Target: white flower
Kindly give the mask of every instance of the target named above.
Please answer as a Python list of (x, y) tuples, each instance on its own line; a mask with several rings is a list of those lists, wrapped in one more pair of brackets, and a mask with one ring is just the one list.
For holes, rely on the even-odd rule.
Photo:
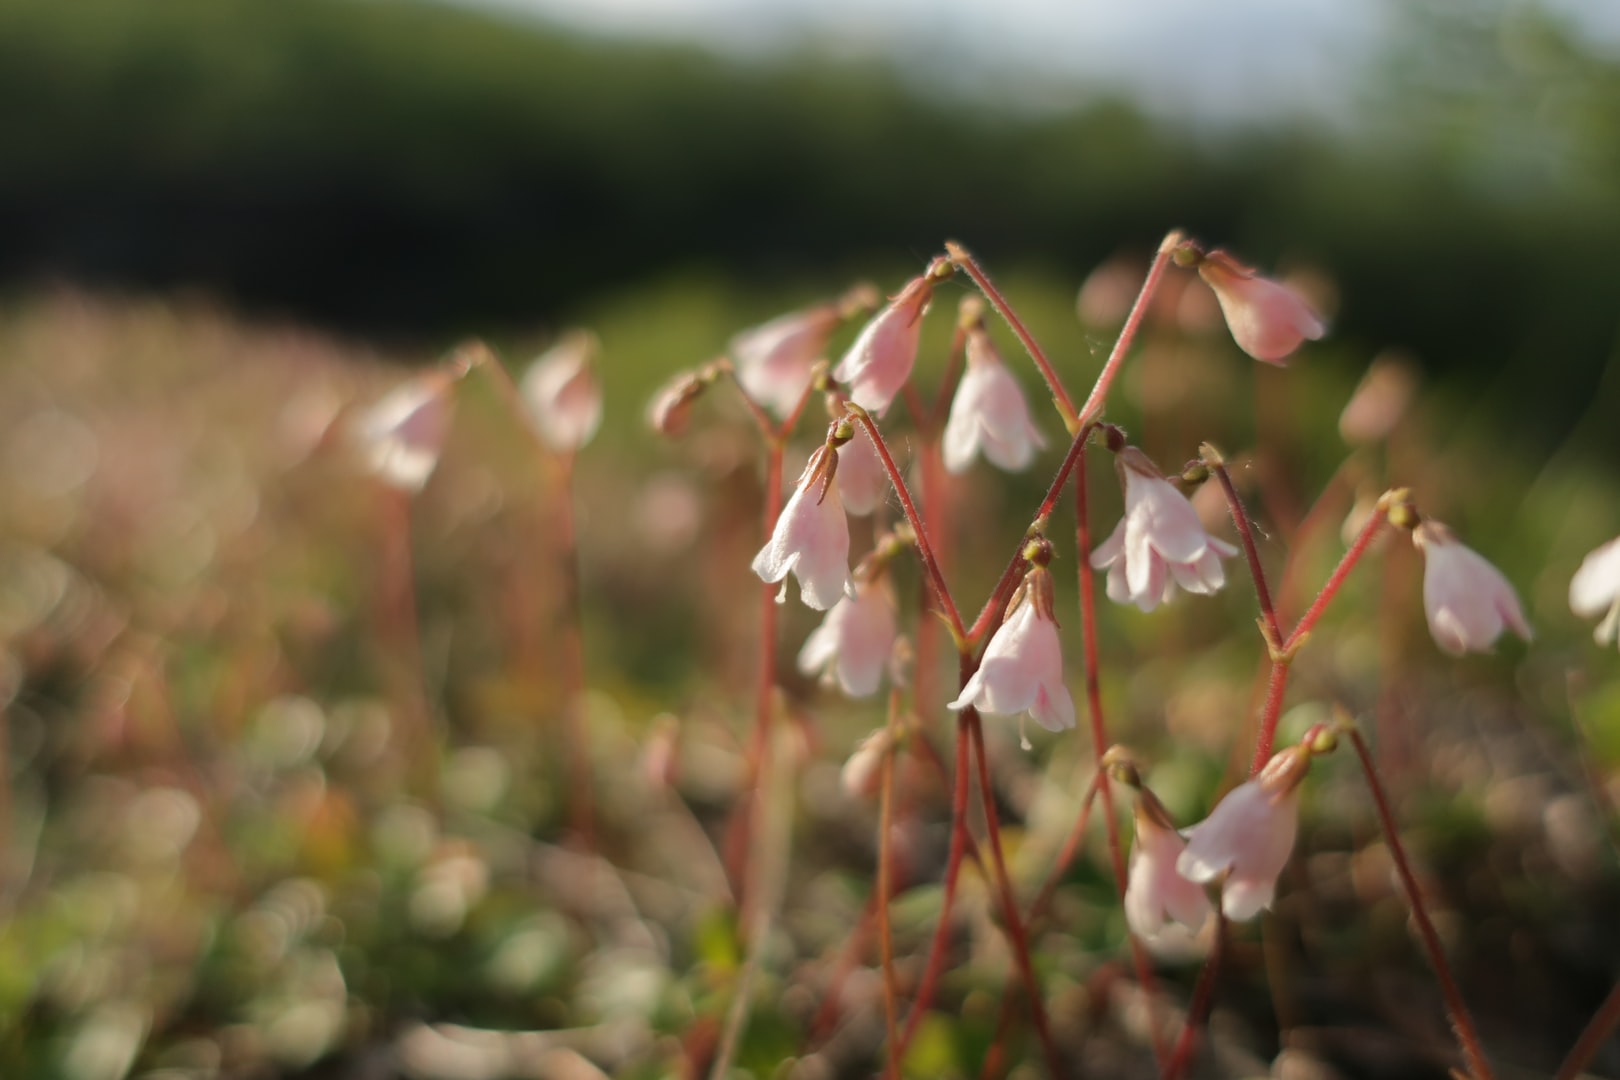
[(852, 697), (867, 697), (877, 690), (892, 652), (896, 635), (896, 621), (893, 598), (888, 588), (880, 583), (861, 583), (853, 597), (845, 596), (829, 611), (821, 624), (807, 638), (798, 657), (798, 668), (806, 675), (821, 673), (836, 680), (844, 693)]
[(799, 579), (802, 601), (812, 609), (827, 610), (853, 589), (848, 566), (849, 539), (848, 526), (836, 479), (836, 451), (824, 445), (813, 454), (795, 490), (777, 520), (773, 533), (752, 562), (752, 569), (764, 581), (774, 583), (782, 580), (791, 572)]
[(1217, 250), (1209, 253), (1199, 265), (1198, 272), (1214, 291), (1235, 341), (1243, 350), (1256, 359), (1279, 365), (1307, 339), (1320, 339), (1327, 330), (1322, 320), (1300, 296), (1287, 286), (1261, 276), (1223, 251)]
[(599, 426), (602, 414), (601, 389), (591, 370), (590, 361), (596, 349), (595, 336), (582, 330), (567, 335), (533, 362), (521, 381), (520, 391), (536, 430), (546, 445), (560, 452), (576, 452), (591, 439)]
[(1051, 615), (1051, 579), (1043, 568), (1031, 569), (1012, 612), (990, 638), (980, 666), (948, 708), (956, 712), (972, 706), (984, 714), (1010, 716), (1026, 712), (1047, 730), (1058, 731), (1076, 726), (1073, 700), (1063, 680), (1063, 664), (1056, 624)]
[(877, 415), (883, 413), (909, 377), (915, 362), (922, 318), (932, 296), (933, 279), (926, 274), (909, 282), (903, 291), (868, 322), (833, 372), (834, 379), (849, 386), (851, 400)]
[(357, 415), (350, 430), (364, 453), (369, 469), (384, 483), (411, 494), (421, 491), (436, 466), (449, 430), (451, 374), (433, 370), (400, 385)]
[(809, 386), (815, 363), (842, 318), (838, 305), (828, 304), (781, 316), (738, 335), (732, 340), (731, 353), (738, 381), (750, 397), (785, 418), (793, 411)]
[(1190, 881), (1203, 885), (1221, 878), (1222, 910), (1230, 920), (1247, 921), (1272, 904), (1278, 876), (1289, 860), (1298, 830), (1298, 787), (1307, 771), (1313, 753), (1304, 745), (1287, 748), (1275, 755), (1257, 777), (1230, 791), (1203, 822), (1186, 830), (1187, 846), (1176, 861), (1176, 871)]
[(1107, 593), (1114, 602), (1135, 604), (1146, 613), (1161, 603), (1170, 600), (1178, 585), (1190, 593), (1212, 594), (1224, 585), (1224, 570), (1219, 559), (1236, 555), (1237, 548), (1206, 533), (1191, 502), (1160, 473), (1144, 452), (1129, 446), (1118, 454), (1116, 462), (1124, 487), (1124, 516), (1111, 535), (1091, 554), (1092, 567), (1108, 570)]
[(867, 516), (883, 503), (890, 489), (890, 479), (878, 453), (875, 443), (870, 439), (863, 425), (855, 425), (856, 429), (853, 439), (838, 448), (838, 479), (846, 512), (858, 516)]
[(1439, 647), (1450, 654), (1461, 655), (1469, 651), (1488, 652), (1506, 625), (1526, 641), (1533, 636), (1513, 588), (1493, 565), (1458, 540), (1450, 529), (1438, 522), (1425, 520), (1412, 531), (1413, 544), (1425, 555), (1423, 599), (1430, 630)]
[(1021, 388), (997, 355), (985, 330), (976, 326), (966, 341), (967, 367), (958, 386), (943, 435), (942, 446), (945, 466), (952, 474), (965, 472), (981, 448), (989, 461), (1006, 471), (1018, 471), (1028, 466), (1037, 451), (1045, 446), (1044, 438), (1032, 422)]
[(1131, 853), (1124, 907), (1127, 921), (1133, 933), (1156, 953), (1188, 952), (1212, 915), (1212, 907), (1202, 886), (1185, 878), (1177, 870), (1177, 862), (1188, 844), (1163, 816), (1163, 809), (1151, 792), (1143, 791), (1136, 815), (1136, 842)]
[(1593, 634), (1598, 645), (1615, 642), (1620, 624), (1620, 538), (1616, 538), (1589, 553), (1572, 579), (1569, 593), (1571, 609), (1577, 616), (1590, 617), (1606, 611), (1605, 615)]

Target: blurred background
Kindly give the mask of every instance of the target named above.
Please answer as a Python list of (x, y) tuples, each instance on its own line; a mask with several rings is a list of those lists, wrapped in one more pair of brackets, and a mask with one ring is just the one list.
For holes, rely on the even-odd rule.
[[(737, 795), (753, 665), (761, 459), (744, 413), (721, 401), (674, 450), (644, 430), (645, 401), (674, 372), (718, 356), (736, 331), (868, 279), (890, 293), (955, 238), (991, 269), (1078, 393), (1088, 386), (1147, 257), (1172, 225), (1299, 282), (1332, 318), (1332, 337), (1277, 373), (1235, 355), (1207, 301), (1164, 302), (1113, 413), (1170, 469), (1210, 437), (1237, 454), (1277, 572), (1292, 552), (1309, 582), (1333, 563), (1339, 520), (1386, 483), (1407, 483), (1515, 581), (1539, 633), (1536, 646), (1448, 667), (1424, 636), (1414, 556), (1396, 551), (1320, 636), (1338, 638), (1300, 668), (1295, 733), (1339, 699), (1373, 721), (1489, 1042), (1514, 1068), (1548, 1074), (1620, 969), (1611, 806), (1620, 770), (1618, 663), (1569, 615), (1564, 589), (1582, 554), (1619, 531), (1620, 6), (1601, 0), (999, 0), (0, 0), (0, 686), (7, 751), (0, 955), (0, 1076), (93, 1079), (699, 1075), (739, 981), (743, 952), (712, 849)], [(1335, 762), (1280, 927), (1240, 948), (1207, 1075), (1261, 1075), (1294, 1050), (1321, 1076), (1444, 1076), (1447, 1034), (1353, 773)], [(787, 608), (780, 673), (798, 732), (797, 898), (737, 1061), (753, 1075), (865, 1075), (874, 1067), (874, 982), (834, 974), (871, 888), (872, 809), (839, 794), (835, 768), (881, 711), (838, 704), (791, 668), (811, 616)], [(1237, 565), (1226, 595), (1154, 618), (1104, 612), (1109, 710), (1187, 821), (1207, 809), (1241, 743), (1257, 657)], [(567, 485), (482, 378), (465, 380), (440, 469), (409, 504), (366, 477), (339, 433), (354, 410), (473, 336), (489, 341), (515, 370), (571, 325), (599, 334), (606, 420)], [(1096, 842), (1041, 944), (1058, 1003), (1098, 1075), (1147, 1075), (1139, 1009), (1110, 993), (1124, 933)], [(589, 727), (602, 797), (599, 849), (569, 841), (559, 753), (572, 558), (556, 530), (564, 500), (577, 503)], [(963, 606), (976, 609), (1045, 482), (1049, 456), (1030, 476), (966, 478), (958, 496), (983, 512), (954, 531)], [(1021, 756), (1008, 732), (1004, 797), (1035, 860), (1066, 831), (1090, 751), (1073, 739)], [(925, 1026), (912, 1072), (970, 1075), (991, 1039), (1005, 956), (976, 948), (947, 990), (959, 1024)], [(937, 908), (941, 797), (919, 773), (911, 904), (896, 915), (903, 954), (920, 952)], [(1339, 411), (1376, 355), (1410, 376), (1417, 400), (1373, 439), (1341, 432)], [(943, 370), (948, 315), (924, 336), (922, 379)], [(829, 998), (856, 1020), (813, 1038)], [(680, 744), (679, 781), (643, 761)], [(426, 750), (395, 734), (423, 717), (436, 737)], [(994, 941), (986, 900), (968, 897), (979, 936)], [(1164, 974), (1184, 1002), (1196, 968)]]

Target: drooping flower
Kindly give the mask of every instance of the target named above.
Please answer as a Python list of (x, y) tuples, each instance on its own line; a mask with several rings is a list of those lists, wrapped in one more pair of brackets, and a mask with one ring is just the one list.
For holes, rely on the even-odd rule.
[(411, 494), (421, 491), (436, 466), (450, 427), (451, 391), (456, 375), (450, 371), (442, 369), (428, 372), (398, 386), (356, 416), (351, 429), (371, 471), (386, 484)]
[(1607, 612), (1593, 634), (1599, 645), (1614, 643), (1620, 628), (1620, 538), (1616, 538), (1589, 553), (1572, 579), (1569, 592), (1571, 609), (1577, 616), (1590, 617)]
[(1246, 921), (1272, 905), (1277, 879), (1290, 857), (1298, 828), (1298, 787), (1308, 769), (1312, 752), (1307, 744), (1286, 748), (1271, 759), (1257, 777), (1229, 791), (1204, 821), (1186, 830), (1187, 844), (1175, 863), (1177, 874), (1199, 885), (1221, 880), (1222, 911), (1230, 920)]
[(942, 440), (944, 464), (951, 473), (965, 472), (980, 449), (989, 461), (1006, 471), (1020, 471), (1029, 465), (1037, 451), (1045, 447), (1044, 439), (1033, 423), (1021, 388), (1002, 362), (982, 325), (969, 330), (966, 347), (967, 367), (956, 390)]
[(851, 697), (867, 697), (878, 689), (892, 653), (897, 631), (893, 596), (885, 583), (878, 580), (858, 582), (854, 596), (845, 596), (829, 611), (821, 624), (807, 638), (798, 656), (799, 670), (807, 675), (820, 673), (836, 682)]
[(596, 336), (586, 331), (575, 331), (566, 335), (533, 362), (521, 381), (520, 390), (530, 417), (541, 439), (552, 449), (564, 453), (576, 452), (591, 439), (600, 424), (602, 409), (601, 389), (591, 368), (591, 360), (597, 350)]
[(1140, 449), (1126, 447), (1115, 458), (1124, 489), (1124, 516), (1111, 535), (1091, 554), (1092, 567), (1108, 570), (1107, 593), (1114, 602), (1133, 603), (1146, 613), (1171, 599), (1177, 586), (1193, 594), (1212, 594), (1224, 585), (1224, 569), (1219, 559), (1236, 555), (1237, 548), (1206, 533), (1193, 506)]
[(1449, 528), (1435, 521), (1424, 520), (1411, 532), (1414, 545), (1423, 553), (1425, 564), (1423, 595), (1425, 610), (1432, 636), (1442, 649), (1455, 656), (1471, 651), (1488, 652), (1506, 626), (1528, 642), (1533, 635), (1513, 588), (1491, 563), (1459, 541)]
[(654, 431), (669, 438), (676, 438), (685, 433), (693, 406), (711, 385), (713, 376), (709, 369), (679, 372), (664, 384), (649, 402), (646, 413), (647, 422)]
[(867, 323), (833, 372), (833, 378), (848, 386), (851, 400), (875, 414), (883, 413), (909, 377), (915, 362), (922, 319), (932, 296), (935, 278), (931, 270), (912, 281)]
[(1026, 713), (1045, 728), (1054, 732), (1076, 726), (1073, 700), (1064, 682), (1062, 657), (1053, 610), (1053, 588), (1049, 572), (1039, 564), (1031, 569), (1009, 605), (1009, 611), (987, 645), (980, 667), (970, 678), (957, 699), (947, 706), (955, 712), (972, 706), (987, 715), (1011, 716)]
[(750, 397), (784, 418), (791, 414), (810, 384), (815, 364), (843, 317), (839, 304), (824, 304), (805, 310), (786, 314), (737, 335), (732, 341), (730, 351), (739, 383)]
[(894, 751), (895, 739), (893, 728), (885, 727), (876, 730), (866, 737), (846, 761), (840, 772), (841, 785), (847, 794), (857, 798), (870, 797), (878, 791), (883, 760)]
[(799, 580), (801, 599), (809, 608), (828, 610), (853, 588), (848, 565), (849, 543), (848, 525), (836, 478), (838, 460), (834, 441), (827, 442), (813, 453), (794, 491), (777, 520), (773, 533), (752, 562), (752, 569), (764, 581), (775, 584), (792, 572)]
[(1184, 877), (1176, 867), (1188, 844), (1174, 826), (1161, 802), (1147, 789), (1141, 787), (1135, 816), (1136, 841), (1131, 853), (1124, 907), (1128, 925), (1136, 936), (1155, 952), (1181, 952), (1190, 950), (1212, 914), (1212, 908), (1203, 886)]
[(862, 425), (856, 425), (858, 429), (853, 438), (838, 449), (838, 476), (845, 509), (848, 513), (858, 516), (870, 515), (885, 499), (890, 489), (890, 479), (874, 444)]
[(1214, 292), (1236, 343), (1255, 359), (1279, 365), (1306, 340), (1318, 340), (1327, 331), (1324, 322), (1305, 300), (1287, 286), (1259, 275), (1224, 251), (1216, 250), (1205, 254), (1198, 263), (1198, 273)]

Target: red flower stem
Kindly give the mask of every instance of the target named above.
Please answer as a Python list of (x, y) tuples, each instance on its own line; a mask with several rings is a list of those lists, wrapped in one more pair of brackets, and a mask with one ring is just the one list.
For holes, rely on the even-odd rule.
[(997, 885), (1008, 936), (1030, 1006), (1032, 1021), (1046, 1058), (1049, 1074), (1055, 1080), (1068, 1074), (1053, 1040), (1039, 985), (1033, 970), (1028, 940), (1013, 892), (1001, 844), (999, 823), (980, 719), (975, 712), (969, 722), (969, 733), (976, 758), (980, 793)]
[(869, 413), (857, 406), (849, 405), (851, 415), (865, 430), (872, 442), (899, 498), (906, 517), (915, 535), (917, 549), (937, 601), (957, 640), (963, 641), (965, 633), (961, 619), (934, 553), (923, 518), (918, 511), (903, 477), (893, 459), (875, 423)]
[(1030, 907), (1026, 919), (1026, 924), (1032, 926), (1044, 916), (1056, 892), (1058, 886), (1072, 864), (1084, 839), (1103, 776), (1101, 769), (1093, 769), (1092, 778), (1084, 796), (1079, 814), (1040, 892)]
[(1266, 698), (1262, 710), (1249, 776), (1253, 778), (1259, 774), (1271, 757), (1291, 667), (1291, 659), (1284, 655), (1271, 659)]
[(937, 431), (946, 418), (962, 371), (967, 331), (959, 321), (954, 330), (947, 360), (947, 367), (939, 385), (929, 416), (930, 425), (928, 430)]
[[(764, 441), (769, 444), (779, 440), (784, 434), (761, 404), (754, 399), (743, 386), (733, 365), (728, 361), (716, 365), (727, 374), (739, 397), (748, 410), (755, 422)], [(785, 429), (791, 431), (791, 424)], [(800, 408), (805, 399), (801, 398)]]
[[(899, 1045), (897, 992), (893, 945), (889, 914), (889, 905), (892, 891), (891, 836), (893, 824), (894, 748), (891, 743), (885, 750), (881, 766), (876, 916), (880, 953), (886, 1039), (889, 1052), (884, 1075), (896, 1080), (900, 1077), (900, 1060), (892, 1051)], [(900, 709), (900, 692), (891, 689), (889, 706), (888, 728), (891, 734), (895, 731)]]
[[(920, 982), (898, 1044), (891, 1055), (893, 1059), (902, 1061), (919, 1024), (931, 1004), (943, 966), (949, 936), (950, 922), (967, 836), (967, 810), (970, 769), (968, 727), (969, 716), (976, 716), (975, 710), (969, 708), (958, 714), (950, 852), (945, 870), (941, 911)], [(971, 677), (972, 657), (963, 653), (961, 663), (963, 684)]]
[(945, 248), (950, 262), (968, 275), (990, 303), (1008, 324), (1038, 368), (1068, 429), (1076, 432), (1082, 425), (1077, 416), (1072, 400), (1054, 368), (1033, 336), (971, 254), (955, 241), (946, 241)]
[(1597, 1011), (1556, 1073), (1554, 1080), (1575, 1080), (1620, 1023), (1620, 984), (1617, 984)]
[(1205, 460), (1219, 484), (1226, 499), (1232, 520), (1238, 532), (1251, 572), (1269, 643), (1280, 649), (1283, 638), (1254, 537), (1251, 519), (1234, 486), (1224, 463), (1207, 443), (1203, 449)]
[(1204, 965), (1194, 991), (1185, 1022), (1168, 1066), (1163, 1073), (1164, 1080), (1178, 1080), (1190, 1065), (1198, 1031), (1206, 1022), (1213, 1000), (1213, 992), (1226, 948), (1227, 922), (1223, 912), (1217, 904), (1215, 912), (1216, 917), (1215, 940), (1211, 955)]
[[(1104, 717), (1100, 693), (1100, 664), (1096, 616), (1095, 580), (1090, 568), (1091, 546), (1087, 481), (1083, 446), (1074, 472), (1078, 571), (1086, 694), (1095, 761), (1100, 761), (1107, 747)], [(1156, 1062), (1163, 1066), (1166, 1056), (1161, 1025), (1158, 1021), (1158, 1002), (1153, 975), (1145, 950), (1135, 934), (1128, 932), (1134, 970), (1140, 987), (1148, 999), (1153, 1048)], [(1104, 806), (1109, 853), (1118, 896), (1123, 905), (1127, 886), (1127, 871), (1121, 847), (1111, 784), (1105, 781), (1098, 784)]]
[[(945, 770), (944, 762), (939, 752), (924, 732), (913, 730), (908, 737), (909, 744), (920, 750), (920, 754), (936, 774), (943, 790), (948, 792), (952, 790), (952, 782), (950, 776)], [(972, 861), (981, 874), (988, 880), (988, 869), (983, 862), (977, 843), (970, 832), (965, 838), (966, 857)]]
[(1384, 790), (1361, 733), (1352, 727), (1346, 731), (1359, 760), (1373, 798), (1379, 821), (1427, 953), (1441, 987), (1448, 1014), (1470, 1074), (1476, 1080), (1494, 1080), (1471, 1016), (1456, 984), (1412, 870)]
[[(761, 647), (756, 687), (755, 720), (746, 758), (743, 800), (736, 810), (728, 833), (725, 862), (728, 876), (746, 925), (753, 898), (745, 892), (745, 869), (761, 792), (759, 781), (772, 718), (777, 658), (777, 626), (779, 606), (776, 602), (777, 585), (762, 582), (759, 592), (759, 630)], [(782, 463), (783, 451), (781, 442), (773, 439), (767, 443), (766, 487), (763, 517), (763, 536), (771, 536), (783, 504)]]
[(1180, 230), (1171, 230), (1163, 240), (1151, 264), (1142, 286), (1112, 351), (1079, 414), (1074, 426), (1077, 429), (1095, 420), (1101, 415), (1108, 391), (1140, 327), (1152, 297), (1157, 290), (1174, 251), (1184, 238)]
[(564, 705), (571, 775), (568, 784), (568, 803), (571, 828), (587, 851), (595, 849), (594, 797), (585, 696), (585, 669), (582, 604), (577, 534), (573, 504), (575, 455), (568, 453), (559, 458), (557, 524), (561, 560), (564, 564), (563, 657)]
[(393, 698), (402, 718), (400, 740), (408, 771), (423, 797), (436, 806), (439, 798), (439, 769), (436, 732), (426, 686), (422, 655), (411, 522), (411, 494), (383, 484), (380, 490), (385, 512), (380, 613), (384, 640), (390, 638), (389, 678)]
[(1283, 647), (1286, 652), (1297, 648), (1318, 621), (1326, 607), (1337, 594), (1347, 577), (1368, 549), (1388, 517), (1388, 508), (1380, 503), (1368, 520), (1315, 600), (1292, 631)]

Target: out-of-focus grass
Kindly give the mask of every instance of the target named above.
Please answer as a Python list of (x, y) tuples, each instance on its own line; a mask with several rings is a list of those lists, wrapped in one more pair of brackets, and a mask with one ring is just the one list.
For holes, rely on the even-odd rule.
[[(0, 897), (0, 1075), (96, 1080), (282, 1075), (665, 1075), (704, 1050), (730, 1004), (742, 957), (713, 846), (737, 788), (754, 664), (760, 456), (748, 420), (719, 387), (681, 443), (657, 444), (641, 422), (647, 397), (674, 370), (712, 358), (737, 329), (816, 296), (754, 297), (718, 281), (677, 280), (599, 303), (590, 314), (602, 342), (608, 418), (578, 471), (592, 756), (603, 818), (600, 857), (565, 844), (556, 476), (479, 377), (460, 386), (452, 444), (407, 521), (420, 624), (420, 665), (405, 651), (389, 595), (402, 523), (341, 434), (345, 412), (404, 376), (394, 360), (283, 328), (247, 327), (206, 306), (104, 301), (66, 293), (16, 302), (0, 313), (0, 650), (9, 784)], [(1208, 306), (1189, 292), (1151, 323), (1109, 413), (1169, 468), (1212, 439), (1233, 457), (1274, 581), (1292, 552), (1302, 577), (1283, 602), (1295, 616), (1342, 550), (1338, 524), (1353, 502), (1398, 481), (1505, 570), (1524, 595), (1538, 641), (1458, 663), (1441, 657), (1422, 626), (1417, 555), (1394, 539), (1358, 573), (1299, 661), (1283, 734), (1296, 734), (1343, 702), (1373, 731), (1470, 1000), (1503, 1061), (1548, 1068), (1603, 991), (1620, 954), (1609, 798), (1620, 793), (1620, 699), (1610, 685), (1620, 657), (1593, 649), (1563, 594), (1581, 554), (1620, 528), (1613, 468), (1582, 457), (1580, 432), (1549, 462), (1520, 455), (1511, 417), (1479, 415), (1462, 387), (1427, 388), (1387, 446), (1348, 456), (1336, 419), (1366, 360), (1323, 344), (1280, 373), (1238, 356)], [(1329, 758), (1312, 774), (1303, 840), (1264, 938), (1242, 930), (1217, 1006), (1215, 1076), (1265, 1070), (1283, 1025), (1293, 1047), (1359, 1075), (1434, 1075), (1447, 1045), (1433, 986), (1405, 930), (1405, 911), (1350, 762)], [(791, 847), (785, 902), (737, 1062), (760, 1076), (810, 1049), (806, 1034), (871, 888), (874, 812), (838, 788), (836, 766), (882, 715), (877, 704), (839, 702), (790, 669), (812, 615), (785, 609), (781, 676), (793, 734), (782, 747)], [(1252, 593), (1234, 561), (1228, 590), (1147, 616), (1110, 606), (1102, 611), (1103, 688), (1111, 736), (1134, 745), (1172, 812), (1194, 821), (1245, 755), (1260, 655)], [(1099, 845), (1067, 876), (1036, 952), (1063, 1035), (1098, 1073), (1129, 1075), (1147, 1060), (1132, 998), (1108, 977), (1124, 955), (1123, 926)], [(1026, 756), (1008, 725), (989, 731), (1016, 876), (1032, 891), (1069, 826), (1091, 756), (1084, 736), (1045, 738)], [(944, 987), (956, 1021), (929, 1021), (907, 1065), (917, 1075), (958, 1075), (978, 1067), (1008, 968), (982, 886), (969, 875), (964, 945)], [(1040, 416), (1053, 448), (1023, 477), (976, 470), (956, 484), (949, 575), (965, 608), (976, 610), (1057, 461), (1060, 424)], [(899, 841), (908, 873), (894, 915), (903, 979), (912, 980), (938, 908), (945, 810), (934, 780), (909, 760), (900, 773), (914, 803)], [(1075, 322), (1069, 285), (1011, 273), (1002, 282), (1076, 393), (1088, 386), (1113, 332)], [(870, 1070), (879, 1011), (869, 955), (842, 985), (843, 1025), (807, 1059), (816, 1076)], [(410, 694), (425, 694), (437, 741), (422, 787), (395, 732)], [(1065, 649), (1077, 657), (1073, 535), (1066, 510), (1055, 528)], [(678, 716), (673, 787), (649, 779), (641, 758), (660, 713)], [(942, 367), (949, 317), (929, 322), (918, 376), (929, 392)], [(1119, 495), (1102, 465), (1092, 472), (1098, 530), (1111, 527)], [(1324, 486), (1326, 528), (1302, 551), (1296, 528)], [(916, 448), (899, 407), (889, 422), (903, 454)], [(907, 611), (920, 586), (900, 571)], [(922, 718), (942, 743), (947, 720)]]

